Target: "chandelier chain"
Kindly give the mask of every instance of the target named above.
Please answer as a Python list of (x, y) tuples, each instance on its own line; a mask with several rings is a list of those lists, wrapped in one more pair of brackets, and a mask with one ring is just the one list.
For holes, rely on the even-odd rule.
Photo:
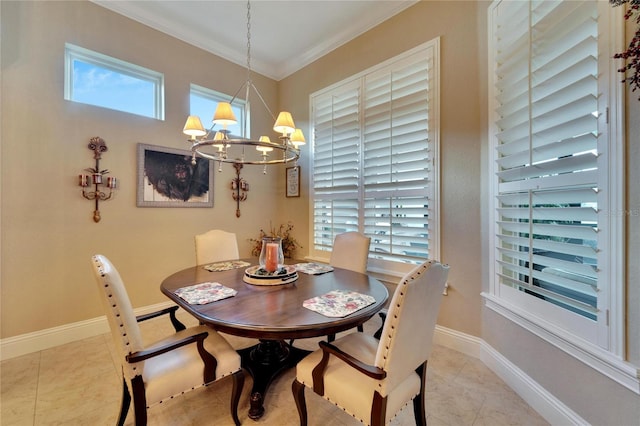
[(247, 80), (250, 81), (251, 65), (251, 11), (250, 0), (248, 0), (247, 3)]

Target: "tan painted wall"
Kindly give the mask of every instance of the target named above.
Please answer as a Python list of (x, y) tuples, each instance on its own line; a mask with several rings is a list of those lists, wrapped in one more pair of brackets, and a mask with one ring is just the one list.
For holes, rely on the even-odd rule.
[[(136, 208), (136, 143), (145, 143), (176, 148), (189, 148), (181, 131), (189, 109), (189, 84), (194, 83), (233, 95), (245, 80), (245, 69), (86, 1), (46, 2), (6, 2), (2, 1), (2, 193), (1, 337), (5, 338), (96, 317), (103, 315), (90, 267), (90, 255), (99, 252), (111, 258), (125, 279), (134, 308), (167, 301), (158, 289), (164, 276), (195, 263), (193, 236), (212, 228), (221, 228), (237, 233), (241, 256), (250, 255), (248, 238), (256, 236), (276, 213), (276, 201), (284, 191), (276, 187), (283, 182), (284, 168), (279, 167), (264, 176), (260, 167), (246, 167), (242, 174), (251, 185), (247, 200), (241, 204), (242, 217), (237, 218), (228, 183), (236, 171), (229, 165), (215, 175), (214, 208)], [(101, 108), (65, 101), (63, 97), (64, 53), (65, 41), (164, 73), (166, 89), (166, 118), (164, 122)], [(87, 147), (92, 136), (102, 136), (110, 149), (104, 154), (100, 165), (119, 178), (120, 186), (114, 199), (99, 204), (103, 220), (97, 224), (92, 221), (93, 203), (82, 198), (76, 176), (94, 165), (93, 154)], [(254, 74), (254, 81), (273, 109), (277, 104), (277, 83)], [(259, 114), (254, 114), (254, 129), (270, 128), (272, 122), (259, 122)]]

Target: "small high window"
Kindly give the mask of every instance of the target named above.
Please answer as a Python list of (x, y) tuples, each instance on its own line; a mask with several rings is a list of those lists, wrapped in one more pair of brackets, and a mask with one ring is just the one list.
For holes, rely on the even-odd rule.
[(234, 113), (239, 123), (226, 127), (230, 132), (230, 137), (240, 137), (238, 136), (250, 137), (249, 126), (247, 121), (247, 130), (245, 135), (243, 135), (242, 126), (248, 118), (245, 118), (245, 101), (237, 98), (232, 99), (232, 97), (228, 95), (197, 85), (191, 83), (190, 94), (190, 115), (194, 115), (199, 116), (203, 125), (207, 130), (211, 128), (214, 113), (219, 102), (227, 102), (231, 103), (233, 113)]
[(65, 47), (65, 85), (64, 92), (65, 100), (93, 105), (148, 117), (164, 120), (164, 77), (161, 73), (67, 43)]

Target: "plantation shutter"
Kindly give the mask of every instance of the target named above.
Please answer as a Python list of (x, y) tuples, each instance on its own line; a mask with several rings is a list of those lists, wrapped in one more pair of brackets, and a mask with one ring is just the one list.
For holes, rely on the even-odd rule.
[(312, 256), (324, 257), (322, 251), (330, 251), (336, 234), (357, 230), (370, 238), (369, 267), (404, 273), (403, 263), (414, 264), (439, 256), (437, 224), (437, 159), (438, 57), (439, 41), (435, 40), (415, 48), (358, 75), (311, 95), (311, 110), (313, 145), (313, 244)]
[(433, 184), (429, 179), (432, 160), (429, 150), (429, 98), (432, 79), (430, 74), (433, 70), (432, 58), (422, 56), (409, 58), (390, 70), (383, 70), (365, 77), (363, 106), (364, 114), (364, 167), (363, 171), (364, 193), (364, 233), (371, 238), (371, 249), (379, 258), (388, 259), (425, 260), (429, 255), (429, 243), (428, 224), (430, 201), (427, 187)]
[(502, 1), (495, 10), (494, 40), (497, 44), (496, 69), (497, 115), (497, 177), (498, 181), (496, 234), (497, 240), (496, 268), (500, 284), (511, 287), (595, 321), (598, 311), (598, 210), (598, 176), (598, 34), (596, 1)]
[(314, 164), (313, 171), (314, 193), (314, 243), (316, 249), (330, 250), (336, 234), (351, 231), (358, 231), (358, 212), (360, 161), (360, 122), (359, 103), (360, 89), (358, 84), (347, 84), (336, 91), (314, 98), (312, 108), (314, 123), (313, 133), (314, 143)]

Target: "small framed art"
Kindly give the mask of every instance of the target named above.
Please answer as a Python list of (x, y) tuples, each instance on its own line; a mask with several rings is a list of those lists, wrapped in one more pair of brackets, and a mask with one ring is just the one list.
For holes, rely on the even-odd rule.
[(300, 166), (286, 168), (286, 197), (300, 197), (300, 189), (299, 185), (300, 177)]
[(196, 165), (192, 164), (192, 155), (190, 151), (138, 143), (138, 170), (137, 207), (213, 207), (213, 161), (202, 158), (196, 157)]

